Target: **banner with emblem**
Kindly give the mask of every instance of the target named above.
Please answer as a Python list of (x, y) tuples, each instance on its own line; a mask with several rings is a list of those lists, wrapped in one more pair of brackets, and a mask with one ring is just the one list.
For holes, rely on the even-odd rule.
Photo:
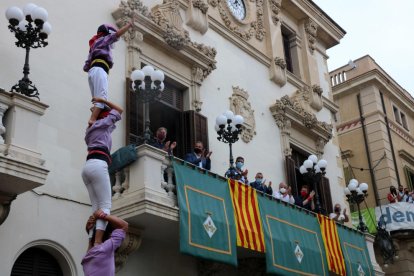
[(266, 197), (258, 195), (258, 199), (265, 239), (267, 272), (282, 275), (329, 275), (329, 271), (327, 265), (325, 251), (318, 221), (316, 217), (308, 214), (291, 205), (271, 200)]
[(194, 256), (235, 265), (237, 265), (236, 244), (236, 232), (233, 208), (229, 188), (227, 181), (209, 174), (205, 170), (200, 170), (196, 167), (183, 164), (178, 161), (174, 161), (173, 163), (176, 180), (178, 203), (180, 211), (180, 251)]
[(366, 243), (364, 235), (357, 231), (343, 226), (338, 224), (337, 230), (343, 255), (344, 257), (347, 274), (348, 275), (370, 276), (374, 276), (375, 272), (373, 269)]

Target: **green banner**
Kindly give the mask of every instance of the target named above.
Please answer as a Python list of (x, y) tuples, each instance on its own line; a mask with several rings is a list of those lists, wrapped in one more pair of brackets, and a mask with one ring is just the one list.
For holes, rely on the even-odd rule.
[(262, 196), (258, 196), (259, 205), (265, 237), (267, 272), (282, 275), (329, 275), (323, 241), (320, 232), (320, 227), (316, 217), (308, 214), (292, 206), (271, 200)]
[[(363, 221), (367, 227), (370, 234), (376, 234), (377, 230), (376, 228), (377, 224), (375, 210), (375, 208), (369, 208), (367, 209), (362, 209), (361, 212), (362, 217)], [(351, 213), (351, 219), (353, 227), (356, 229), (359, 224), (359, 215), (357, 211)]]
[(345, 261), (346, 270), (348, 275), (362, 275), (371, 276), (375, 275), (370, 258), (367, 247), (364, 235), (354, 230), (338, 225), (337, 228), (339, 238), (343, 254)]
[(206, 259), (237, 265), (236, 244), (236, 232), (233, 208), (229, 188), (227, 181), (215, 177), (204, 173), (196, 168), (185, 165), (174, 161), (174, 170), (176, 179), (178, 202), (180, 213), (180, 248), (181, 252)]

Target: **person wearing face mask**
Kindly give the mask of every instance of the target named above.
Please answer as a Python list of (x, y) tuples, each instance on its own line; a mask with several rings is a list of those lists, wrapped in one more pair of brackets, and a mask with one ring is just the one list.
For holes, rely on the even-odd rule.
[(313, 191), (312, 190), (309, 194), (309, 189), (307, 185), (303, 185), (301, 188), (300, 195), (295, 198), (295, 204), (310, 211), (314, 211), (315, 207), (314, 201), (313, 200), (314, 195), (315, 197), (315, 192)]
[(272, 195), (273, 191), (272, 190), (271, 183), (270, 181), (268, 187), (265, 182), (267, 181), (263, 180), (263, 174), (260, 172), (258, 172), (255, 177), (255, 181), (251, 182), (250, 181), (250, 186), (255, 189), (269, 195)]
[(186, 154), (184, 160), (194, 165), (204, 169), (209, 170), (211, 169), (211, 162), (210, 157), (212, 153), (211, 151), (207, 152), (204, 148), (203, 144), (201, 141), (197, 141), (194, 146), (193, 152)]
[(410, 194), (408, 188), (404, 188), (404, 194), (402, 198), (402, 202), (410, 202), (411, 195)]
[(398, 194), (397, 192), (398, 200), (399, 202), (403, 201), (404, 195), (404, 189), (402, 185), (399, 185), (398, 188)]
[(273, 197), (281, 200), (288, 203), (293, 204), (295, 203), (295, 200), (291, 193), (291, 188), (287, 186), (284, 182), (281, 182), (279, 185), (279, 190), (273, 192)]
[(244, 158), (240, 156), (236, 158), (235, 170), (233, 171), (229, 169), (225, 174), (225, 177), (240, 181), (241, 182), (247, 185), (249, 184), (247, 179), (248, 171), (246, 168), (244, 171), (242, 169), (244, 165)]
[(329, 218), (342, 224), (349, 221), (349, 218), (347, 214), (346, 213), (346, 208), (344, 208), (342, 215), (341, 212), (341, 205), (337, 203), (334, 207), (334, 212), (329, 215)]
[(150, 145), (152, 146), (163, 150), (169, 153), (170, 154), (172, 154), (173, 149), (176, 147), (176, 143), (175, 141), (171, 143), (170, 141), (165, 141), (167, 134), (167, 130), (165, 127), (161, 127), (157, 129), (156, 134), (154, 138), (154, 142)]
[(390, 204), (391, 203), (395, 203), (399, 201), (398, 197), (398, 193), (395, 187), (394, 186), (390, 186), (390, 191), (387, 196), (387, 198)]

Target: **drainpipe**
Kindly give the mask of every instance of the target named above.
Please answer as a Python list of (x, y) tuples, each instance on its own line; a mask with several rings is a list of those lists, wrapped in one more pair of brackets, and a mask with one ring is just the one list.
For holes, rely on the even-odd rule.
[(377, 207), (378, 206), (380, 205), (379, 196), (379, 195), (375, 178), (371, 163), (371, 160), (367, 137), (365, 126), (365, 119), (362, 112), (362, 107), (360, 98), (360, 94), (358, 94), (357, 97), (360, 119), (362, 127), (364, 139), (364, 143), (367, 157), (368, 161), (368, 166), (370, 174), (370, 176), (374, 192), (374, 194)]
[(396, 174), (398, 185), (401, 185), (400, 179), (397, 167), (395, 155), (391, 133), (389, 126), (388, 119), (386, 111), (385, 106), (383, 95), (384, 94), (380, 92), (381, 100), (384, 116), (385, 121), (387, 130), (387, 132), (390, 144), (394, 167)]

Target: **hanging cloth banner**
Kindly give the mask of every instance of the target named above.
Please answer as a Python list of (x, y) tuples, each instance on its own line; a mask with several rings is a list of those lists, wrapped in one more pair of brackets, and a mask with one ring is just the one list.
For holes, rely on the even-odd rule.
[(217, 178), (202, 172), (195, 168), (174, 161), (173, 163), (176, 179), (178, 203), (180, 211), (180, 251), (187, 254), (211, 260), (230, 264), (237, 265), (236, 244), (236, 230), (235, 226), (233, 208), (228, 184), (226, 180)]
[(398, 202), (399, 203), (394, 203), (382, 206), (382, 215), (381, 212), (380, 207), (376, 207), (375, 210), (377, 221), (381, 221), (382, 223), (386, 223), (386, 230), (389, 231), (408, 229), (414, 229), (414, 203)]
[(363, 234), (355, 230), (342, 226), (337, 225), (337, 229), (342, 251), (344, 256), (346, 269), (348, 275), (360, 275), (371, 276), (375, 275), (372, 265), (367, 247), (365, 238)]
[(318, 219), (325, 248), (328, 266), (329, 270), (334, 273), (338, 275), (346, 276), (345, 265), (344, 260), (341, 248), (337, 231), (337, 227), (335, 221), (323, 215), (318, 214)]
[(233, 202), (236, 225), (237, 233), (237, 246), (246, 248), (260, 252), (265, 252), (264, 240), (259, 208), (257, 198), (257, 191), (249, 186), (242, 184), (235, 180), (229, 179), (229, 185)]
[(258, 194), (258, 199), (264, 233), (265, 233), (266, 258), (267, 272), (282, 275), (329, 275), (325, 252), (319, 225), (316, 217), (289, 205), (271, 200)]

